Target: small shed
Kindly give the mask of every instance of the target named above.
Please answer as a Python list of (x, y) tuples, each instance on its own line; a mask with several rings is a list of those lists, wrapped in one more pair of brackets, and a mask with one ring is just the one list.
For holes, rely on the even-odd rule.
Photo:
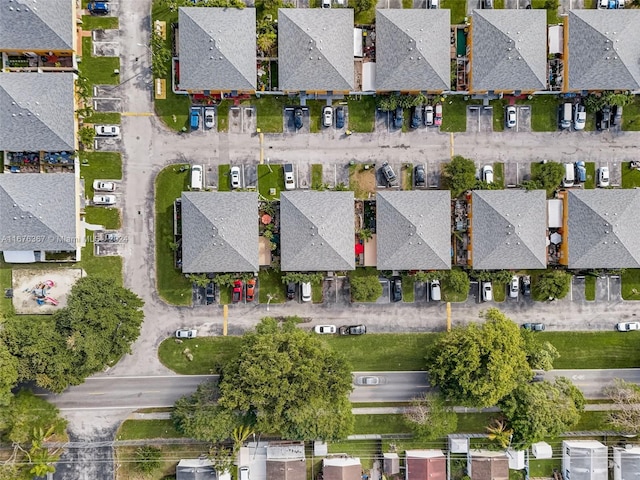
[(449, 449), (450, 453), (469, 453), (469, 438), (457, 437), (449, 436), (448, 439), (449, 445)]
[(526, 465), (525, 460), (525, 450), (520, 450), (508, 449), (506, 452), (509, 462), (509, 470), (520, 470), (524, 469)]
[(362, 92), (375, 92), (376, 64), (375, 62), (364, 62), (362, 65)]
[(384, 474), (389, 475), (394, 475), (400, 472), (399, 457), (397, 453), (383, 453), (383, 470)]
[(553, 452), (552, 448), (548, 443), (544, 442), (537, 442), (532, 445), (532, 452), (533, 456), (537, 459), (551, 459), (553, 456)]

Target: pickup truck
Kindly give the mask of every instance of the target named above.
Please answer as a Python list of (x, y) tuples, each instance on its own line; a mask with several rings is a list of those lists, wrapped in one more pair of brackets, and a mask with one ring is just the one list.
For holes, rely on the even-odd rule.
[(242, 280), (236, 280), (234, 283), (232, 294), (232, 303), (238, 303), (242, 301), (243, 288), (243, 284)]
[(190, 122), (191, 130), (198, 130), (199, 128), (200, 119), (201, 113), (201, 109), (198, 107), (191, 107)]

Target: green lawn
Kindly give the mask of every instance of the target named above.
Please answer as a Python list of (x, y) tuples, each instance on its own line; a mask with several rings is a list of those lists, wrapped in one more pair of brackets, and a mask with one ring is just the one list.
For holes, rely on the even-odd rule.
[(230, 176), (230, 170), (231, 166), (228, 164), (218, 165), (218, 191), (231, 191)]
[[(195, 339), (183, 340), (183, 343), (177, 343), (175, 338), (171, 337), (164, 340), (158, 348), (158, 357), (164, 365), (179, 374), (213, 374), (220, 373), (220, 366), (229, 360), (237, 356), (242, 338), (237, 336), (230, 336), (226, 337), (200, 337)], [(189, 361), (184, 354), (185, 349), (189, 349), (193, 356), (193, 361)]]
[(322, 110), (325, 105), (326, 107), (326, 100), (307, 100), (306, 104), (309, 109), (309, 113), (310, 133), (316, 133), (320, 132), (323, 128), (321, 124)]
[[(122, 257), (118, 256), (94, 256), (94, 245), (92, 241), (87, 241), (86, 246), (82, 249), (81, 256), (81, 261), (76, 265), (85, 270), (88, 274), (93, 276), (111, 279), (119, 285), (123, 285), (123, 280)], [(87, 238), (92, 238), (93, 232), (86, 230)]]
[(493, 130), (497, 132), (500, 131), (504, 131), (505, 127), (505, 109), (509, 102), (505, 99), (496, 99), (489, 102), (493, 109)]
[(88, 15), (82, 15), (82, 27), (85, 31), (89, 30), (104, 29), (119, 29), (119, 19), (116, 17), (104, 16), (104, 17)]
[(608, 332), (540, 332), (538, 336), (541, 340), (548, 341), (557, 348), (561, 356), (554, 363), (555, 369), (576, 369), (627, 368), (640, 366), (640, 351), (637, 347), (640, 336), (633, 332), (629, 334), (621, 334), (614, 331)]
[(375, 21), (376, 7), (376, 3), (372, 2), (371, 6), (368, 10), (361, 12), (355, 13), (355, 24), (372, 25)]
[(494, 182), (495, 184), (500, 186), (500, 187), (504, 188), (504, 164), (501, 162), (497, 162), (493, 164), (494, 174)]
[(403, 274), (402, 277), (402, 285), (403, 301), (409, 303), (413, 303), (415, 300), (415, 291), (414, 287), (415, 283), (415, 279), (413, 275)]
[(504, 301), (506, 297), (506, 286), (505, 284), (501, 284), (497, 282), (493, 282), (493, 287), (494, 293), (493, 291), (494, 301), (497, 302), (504, 302)]
[(585, 297), (587, 301), (595, 301), (596, 293), (596, 277), (589, 275), (585, 276)]
[(281, 273), (279, 270), (271, 269), (263, 269), (258, 272), (259, 292), (259, 303), (263, 303), (266, 304), (269, 300), (269, 295), (271, 295), (271, 303), (281, 303), (285, 301), (286, 295), (286, 289), (281, 280)]
[(586, 173), (587, 177), (583, 187), (586, 189), (595, 189), (596, 175), (595, 162), (585, 162)]
[(156, 246), (156, 283), (160, 297), (172, 305), (191, 305), (192, 291), (191, 283), (179, 270), (174, 267), (174, 254), (169, 245), (174, 241), (173, 222), (173, 203), (187, 187), (190, 170), (180, 171), (180, 164), (168, 166), (159, 173), (155, 182)]
[(532, 131), (537, 132), (543, 132), (556, 131), (558, 122), (558, 101), (556, 97), (551, 95), (538, 95), (530, 99), (525, 99), (516, 102), (519, 103), (531, 105), (531, 123)]
[(120, 153), (116, 152), (80, 152), (80, 173), (85, 183), (85, 194), (90, 198), (94, 196), (93, 181), (97, 179), (118, 180), (122, 179), (122, 161)]
[[(228, 132), (228, 123), (229, 111), (232, 104), (229, 100), (221, 100), (217, 105), (217, 119), (216, 117), (217, 125), (217, 130), (220, 132)], [(244, 101), (240, 103), (244, 106)]]
[(354, 132), (363, 133), (370, 133), (374, 131), (376, 108), (375, 97), (368, 95), (363, 95), (355, 97), (348, 97), (348, 123), (345, 127)]
[(311, 189), (318, 190), (322, 188), (323, 182), (323, 166), (320, 164), (311, 164)]
[(400, 175), (402, 180), (400, 185), (401, 189), (406, 190), (413, 190), (413, 176), (414, 168), (412, 163), (403, 163), (401, 167)]
[[(411, 433), (409, 428), (405, 425), (402, 414), (382, 414), (360, 415), (355, 415), (355, 434), (401, 434)], [(455, 433), (482, 433), (486, 432), (485, 428), (496, 414), (492, 413), (458, 413), (458, 426)]]
[(116, 434), (116, 440), (154, 439), (155, 438), (180, 438), (185, 436), (176, 430), (171, 420), (125, 420), (122, 424)]
[[(12, 271), (10, 267), (2, 261), (0, 264), (1, 265), (0, 272), (0, 289), (4, 290), (5, 289), (12, 288)], [(0, 324), (2, 320), (4, 315), (13, 313), (14, 311), (12, 300), (4, 297), (4, 295), (0, 295)]]
[(452, 25), (463, 24), (466, 16), (466, 0), (443, 0), (442, 3), (441, 8), (446, 9), (451, 9), (451, 21), (450, 19)]
[(117, 85), (120, 80), (120, 76), (113, 71), (120, 68), (119, 57), (96, 57), (92, 56), (92, 41), (91, 37), (82, 37), (82, 43), (83, 55), (82, 60), (79, 64), (80, 75), (85, 77), (93, 84), (104, 84)]
[(315, 303), (322, 303), (323, 301), (323, 282), (319, 282), (321, 283), (312, 283), (312, 302)]
[(558, 9), (557, 7), (559, 2), (555, 4), (555, 8), (549, 8), (549, 6), (553, 6), (554, 2), (548, 2), (548, 0), (532, 0), (531, 3), (533, 9), (546, 9), (547, 17), (547, 24), (556, 24), (561, 23), (561, 19), (558, 16)]
[[(443, 118), (440, 130), (446, 132), (466, 132), (466, 111), (467, 105), (477, 103), (473, 101), (465, 101), (463, 97), (459, 96), (451, 96), (446, 98), (442, 104), (443, 108)], [(442, 8), (446, 8), (444, 4)]]
[(630, 167), (630, 162), (624, 162), (621, 166), (621, 172), (622, 178), (621, 182), (622, 184), (622, 188), (631, 188), (640, 187), (640, 170), (632, 169)]
[(94, 111), (91, 116), (84, 119), (84, 124), (121, 124), (121, 114), (116, 112), (96, 112)]
[[(284, 173), (282, 165), (276, 164), (271, 165), (269, 164), (257, 165), (257, 172), (258, 190), (260, 195), (268, 200), (278, 199), (280, 192), (284, 185)], [(275, 189), (275, 193), (273, 196), (270, 191), (273, 187)]]
[(623, 116), (622, 129), (626, 131), (640, 131), (640, 100), (637, 95), (633, 97), (632, 102), (624, 107)]
[(283, 133), (283, 110), (286, 106), (299, 105), (299, 98), (290, 98), (286, 96), (263, 95), (253, 101), (256, 106), (257, 126), (264, 133)]
[(116, 230), (121, 228), (121, 221), (120, 210), (117, 208), (113, 208), (92, 206), (88, 206), (85, 208), (86, 214), (86, 222), (95, 225), (101, 225), (106, 229)]
[(411, 0), (402, 0), (402, 7), (405, 9), (409, 9), (413, 8), (413, 1)]
[(621, 276), (621, 282), (622, 298), (625, 300), (640, 300), (640, 269), (625, 269)]

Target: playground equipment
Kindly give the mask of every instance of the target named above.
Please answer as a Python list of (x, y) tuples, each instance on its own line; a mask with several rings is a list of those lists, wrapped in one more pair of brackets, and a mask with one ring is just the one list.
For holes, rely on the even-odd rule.
[(35, 297), (36, 303), (41, 306), (48, 303), (54, 306), (58, 305), (60, 301), (48, 295), (51, 288), (55, 287), (55, 283), (51, 280), (47, 280), (38, 284), (31, 290), (31, 294)]

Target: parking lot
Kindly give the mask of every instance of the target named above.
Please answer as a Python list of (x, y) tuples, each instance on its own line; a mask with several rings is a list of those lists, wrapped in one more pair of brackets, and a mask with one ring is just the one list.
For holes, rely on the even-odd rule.
[[(229, 109), (228, 120), (228, 129), (229, 133), (252, 133), (256, 132), (256, 108), (253, 106), (234, 106)], [(216, 114), (216, 120), (218, 117)]]
[(504, 164), (504, 186), (513, 188), (519, 185), (522, 181), (531, 179), (530, 170), (530, 164), (526, 163), (512, 162), (506, 161)]
[(117, 57), (120, 55), (119, 38), (119, 29), (102, 30), (92, 30), (93, 49), (92, 56), (98, 56)]
[(516, 125), (513, 127), (506, 127), (506, 108), (502, 113), (502, 117), (505, 124), (504, 131), (508, 133), (527, 132), (531, 132), (531, 107), (528, 105), (513, 105), (516, 109)]
[[(285, 107), (283, 113), (283, 133), (310, 133), (310, 113), (308, 107)], [(295, 126), (294, 113), (297, 108), (300, 108), (302, 111), (302, 127), (298, 129)]]
[(440, 188), (441, 166), (441, 162), (432, 160), (426, 162), (425, 166), (425, 170), (427, 175), (427, 188)]
[(489, 133), (493, 131), (493, 107), (489, 106), (473, 105), (467, 107), (467, 132), (484, 133)]
[(604, 276), (595, 277), (595, 300), (588, 301), (585, 295), (586, 277), (582, 275), (577, 275), (572, 277), (570, 295), (570, 300), (575, 303), (583, 303), (596, 301), (594, 303), (617, 303), (622, 301), (621, 290), (621, 277), (616, 275)]
[(94, 139), (94, 149), (100, 151), (121, 151), (121, 137), (102, 137), (96, 136)]

